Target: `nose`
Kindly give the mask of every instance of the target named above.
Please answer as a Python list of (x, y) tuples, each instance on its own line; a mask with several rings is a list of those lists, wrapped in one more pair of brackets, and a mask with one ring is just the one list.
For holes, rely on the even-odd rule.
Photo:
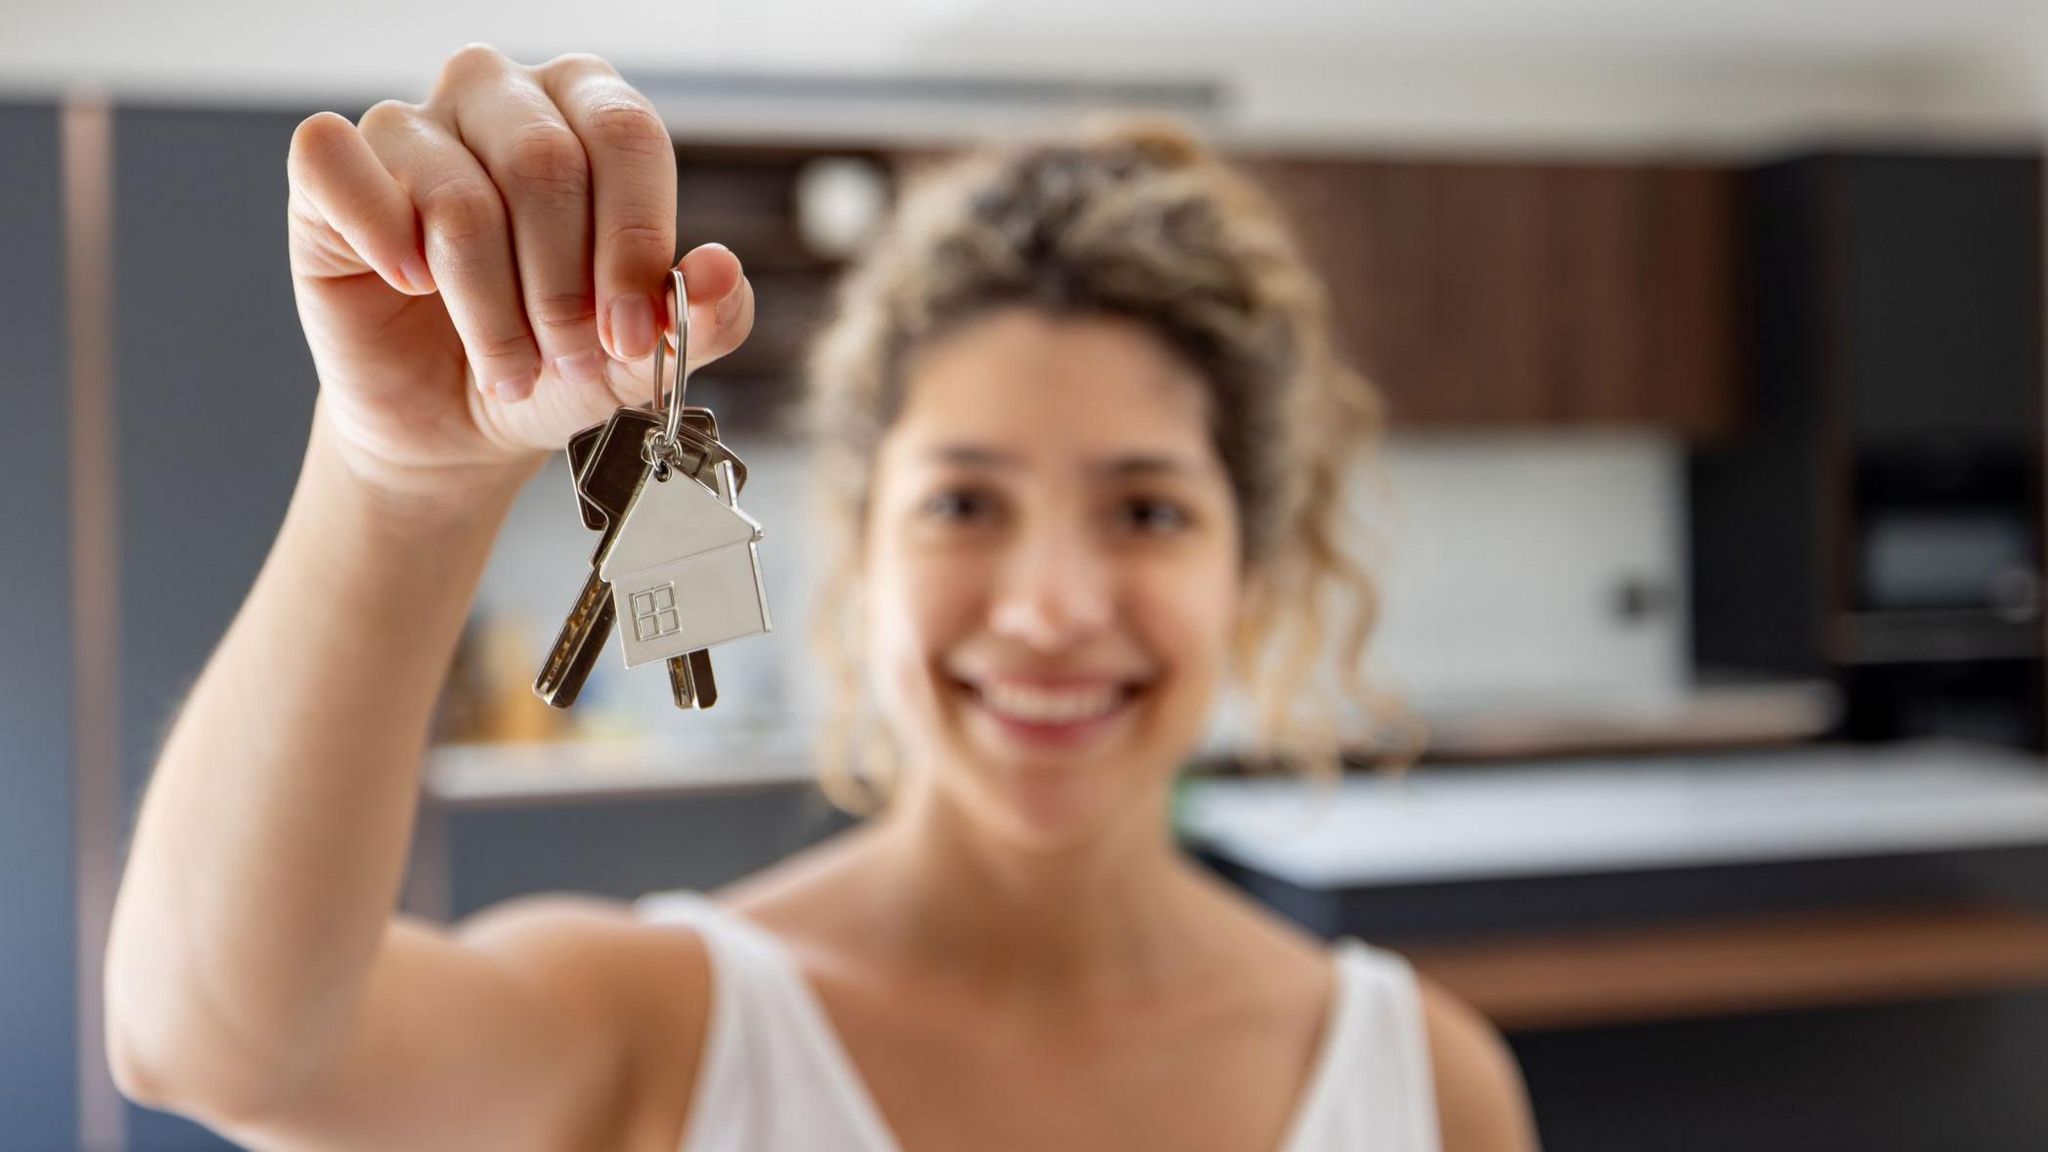
[(1018, 535), (1006, 557), (992, 606), (991, 630), (1038, 650), (1055, 651), (1068, 648), (1106, 628), (1112, 620), (1113, 595), (1110, 565), (1082, 526), (1042, 524)]

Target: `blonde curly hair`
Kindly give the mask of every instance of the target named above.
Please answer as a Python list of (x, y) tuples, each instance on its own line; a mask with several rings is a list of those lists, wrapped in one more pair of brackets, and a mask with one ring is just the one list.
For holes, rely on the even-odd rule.
[(1341, 767), (1347, 711), (1379, 727), (1399, 710), (1366, 682), (1363, 657), (1378, 609), (1377, 583), (1354, 550), (1365, 537), (1350, 520), (1348, 473), (1379, 435), (1383, 413), (1376, 389), (1337, 360), (1331, 345), (1324, 288), (1299, 251), (1283, 216), (1253, 184), (1175, 124), (1123, 122), (963, 157), (923, 173), (910, 184), (889, 229), (843, 280), (834, 316), (813, 347), (805, 416), (817, 468), (816, 500), (827, 535), (813, 639), (831, 682), (832, 708), (819, 751), (820, 782), (835, 805), (862, 814), (886, 802), (898, 771), (890, 737), (863, 689), (858, 542), (876, 449), (902, 402), (902, 370), (911, 353), (957, 325), (999, 307), (1023, 305), (1054, 315), (1109, 315), (1138, 321), (1186, 358), (1208, 386), (1213, 443), (1230, 479), (1242, 529), (1245, 599), (1232, 649), (1237, 678), (1254, 705), (1258, 761), (1298, 766), (1329, 780)]

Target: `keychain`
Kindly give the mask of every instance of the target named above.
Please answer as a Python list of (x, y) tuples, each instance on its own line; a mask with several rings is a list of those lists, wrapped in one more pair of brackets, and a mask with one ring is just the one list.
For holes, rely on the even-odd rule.
[(708, 647), (772, 630), (758, 555), (762, 526), (738, 507), (736, 498), (746, 481), (746, 465), (719, 440), (716, 419), (707, 408), (684, 406), (688, 369), (688, 316), (684, 280), (679, 270), (672, 270), (671, 316), (677, 341), (672, 387), (667, 378), (666, 340), (657, 341), (654, 363), (654, 406), (621, 406), (607, 421), (576, 433), (566, 448), (583, 523), (600, 534), (585, 585), (534, 683), (535, 693), (553, 707), (571, 707), (614, 625), (619, 625), (627, 667), (665, 660), (677, 708), (711, 708), (717, 696)]

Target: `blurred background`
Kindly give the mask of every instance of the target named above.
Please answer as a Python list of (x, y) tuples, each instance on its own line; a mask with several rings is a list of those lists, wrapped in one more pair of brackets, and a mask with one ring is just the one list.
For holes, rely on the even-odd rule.
[(1340, 344), (1389, 397), (1390, 442), (1357, 478), (1389, 591), (1373, 668), (1430, 726), (1424, 763), (1397, 784), (1360, 767), (1330, 796), (1238, 771), (1243, 732), (1224, 708), (1177, 806), (1185, 840), (1218, 869), (1311, 930), (1397, 946), (1508, 1032), (1551, 1152), (1653, 1148), (2022, 1150), (2048, 1148), (2048, 678), (2043, 678), (2042, 141), (2048, 137), (2048, 8), (2036, 0), (1330, 2), (871, 0), (866, 4), (313, 5), (201, 0), (183, 4), (0, 4), (0, 510), (0, 1151), (222, 1149), (222, 1140), (114, 1095), (99, 1046), (98, 956), (132, 810), (171, 712), (248, 588), (289, 499), (317, 384), (294, 315), (285, 255), (285, 148), (306, 114), (423, 97), (448, 53), (481, 39), (530, 64), (567, 50), (603, 53), (657, 102), (676, 137), (682, 241), (722, 240), (746, 261), (761, 303), (754, 339), (691, 384), (750, 467), (775, 633), (718, 651), (719, 706), (677, 713), (662, 680), (604, 662), (573, 712), (540, 706), (529, 684), (588, 563), (565, 466), (551, 463), (516, 508), (480, 593), (426, 762), (407, 908), (448, 919), (522, 892), (564, 888), (618, 895), (725, 883), (844, 825), (807, 782), (820, 697), (804, 652), (808, 588), (804, 453), (790, 432), (807, 336), (909, 170), (955, 148), (1117, 107), (1181, 115), (1268, 183), (1330, 283)]

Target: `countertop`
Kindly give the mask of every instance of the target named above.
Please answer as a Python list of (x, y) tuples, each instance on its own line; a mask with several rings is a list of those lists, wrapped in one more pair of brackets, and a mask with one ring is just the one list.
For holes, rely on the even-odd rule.
[[(1491, 700), (1419, 713), (1431, 734), (1426, 759), (1460, 761), (1521, 760), (1592, 754), (1688, 752), (1719, 748), (1786, 745), (1812, 739), (1832, 722), (1836, 703), (1827, 686), (1800, 681), (1698, 688), (1661, 702)], [(807, 783), (814, 773), (805, 722), (795, 721), (779, 726), (706, 724), (702, 739), (684, 747), (637, 739), (519, 744), (444, 744), (429, 750), (424, 787), (430, 800), (459, 807), (583, 802)], [(1228, 760), (1234, 753), (1227, 744), (1202, 748), (1202, 761)]]
[(1958, 743), (1928, 742), (1898, 745), (1827, 745), (1795, 750), (1632, 760), (1539, 762), (1487, 767), (1420, 767), (1399, 778), (1353, 774), (1329, 791), (1282, 778), (1213, 779), (1188, 785), (1181, 825), (1192, 840), (1237, 863), (1302, 887), (1326, 889), (2048, 844), (2048, 765), (2019, 753)]

